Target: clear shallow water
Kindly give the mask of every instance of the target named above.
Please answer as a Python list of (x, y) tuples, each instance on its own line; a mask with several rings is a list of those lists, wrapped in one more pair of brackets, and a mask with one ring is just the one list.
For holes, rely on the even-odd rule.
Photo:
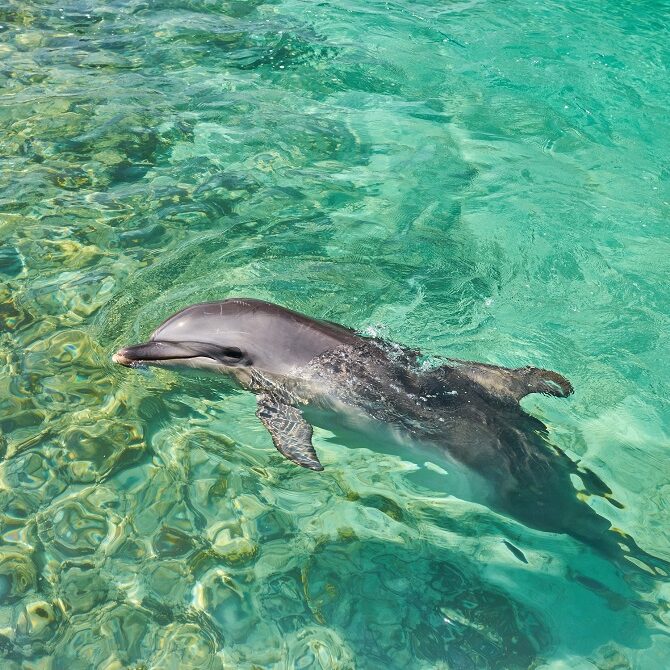
[[(554, 442), (602, 476), (626, 508), (617, 510), (598, 498), (589, 503), (654, 555), (670, 559), (668, 456), (670, 451), (668, 393), (670, 149), (669, 3), (313, 2), (185, 2), (47, 3), (0, 0), (0, 355), (3, 366), (0, 396), (0, 654), (2, 668), (620, 668), (663, 668), (670, 653), (667, 583), (630, 579), (575, 540), (541, 533), (450, 496), (438, 471), (383, 453), (383, 445), (315, 433), (325, 472), (317, 476), (284, 463), (255, 417), (253, 397), (216, 382), (114, 368), (109, 356), (118, 346), (143, 339), (160, 320), (187, 303), (236, 295), (261, 297), (420, 348), (430, 356), (450, 355), (508, 365), (535, 364), (562, 371), (577, 389), (568, 401), (531, 397), (523, 404), (548, 425)], [(503, 541), (523, 550), (524, 564)]]

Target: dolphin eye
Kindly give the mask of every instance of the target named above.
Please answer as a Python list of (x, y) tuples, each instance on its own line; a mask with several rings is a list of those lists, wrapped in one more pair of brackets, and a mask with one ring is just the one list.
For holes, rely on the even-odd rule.
[(242, 350), (236, 347), (223, 347), (217, 357), (223, 363), (230, 365), (250, 364), (250, 362)]

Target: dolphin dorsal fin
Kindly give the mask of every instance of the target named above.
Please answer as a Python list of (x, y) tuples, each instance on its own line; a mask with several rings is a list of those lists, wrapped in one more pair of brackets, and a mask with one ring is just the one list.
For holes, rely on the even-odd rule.
[(274, 445), (281, 454), (296, 464), (309, 469), (319, 471), (324, 469), (320, 462), (312, 444), (312, 427), (303, 417), (299, 409), (282, 402), (271, 394), (265, 393), (257, 396), (257, 410), (256, 414), (271, 435)]
[(572, 385), (565, 377), (554, 371), (534, 367), (508, 368), (454, 359), (450, 359), (450, 364), (444, 367), (455, 369), (458, 373), (481, 386), (491, 395), (499, 399), (518, 402), (528, 394), (537, 393), (559, 397), (566, 397), (574, 391)]

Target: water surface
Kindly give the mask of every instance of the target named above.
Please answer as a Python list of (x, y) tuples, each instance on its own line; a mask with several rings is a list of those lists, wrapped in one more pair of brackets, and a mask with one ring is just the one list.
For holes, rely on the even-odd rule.
[(227, 385), (156, 370), (145, 374), (114, 367), (109, 356), (119, 346), (144, 339), (162, 319), (188, 303), (240, 295), (262, 298), (419, 348), (429, 357), (448, 355), (506, 365), (532, 364), (561, 371), (577, 389), (569, 400), (528, 397), (523, 406), (548, 425), (553, 442), (608, 482), (623, 510), (595, 498), (588, 502), (651, 553), (670, 560), (669, 296), (670, 132), (670, 6), (667, 2), (365, 1), (122, 0), (116, 2), (0, 0), (0, 484), (0, 664), (3, 669), (227, 668), (659, 669), (670, 658), (668, 583), (643, 576), (633, 579), (572, 538), (537, 532), (449, 494), (439, 470), (396, 455), (365, 439), (344, 441), (319, 429), (314, 439), (326, 472), (315, 475), (283, 460), (254, 416), (254, 398)]

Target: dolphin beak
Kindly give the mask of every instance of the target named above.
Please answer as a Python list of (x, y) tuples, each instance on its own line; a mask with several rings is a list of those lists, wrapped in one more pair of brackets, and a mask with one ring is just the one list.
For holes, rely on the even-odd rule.
[(132, 365), (133, 361), (132, 359), (125, 356), (126, 349), (121, 349), (112, 356), (112, 360), (114, 363), (129, 367)]
[(133, 367), (141, 364), (178, 359), (185, 359), (192, 358), (200, 354), (192, 348), (186, 345), (174, 342), (151, 341), (144, 343), (123, 348), (117, 351), (112, 357), (112, 362), (128, 367)]

